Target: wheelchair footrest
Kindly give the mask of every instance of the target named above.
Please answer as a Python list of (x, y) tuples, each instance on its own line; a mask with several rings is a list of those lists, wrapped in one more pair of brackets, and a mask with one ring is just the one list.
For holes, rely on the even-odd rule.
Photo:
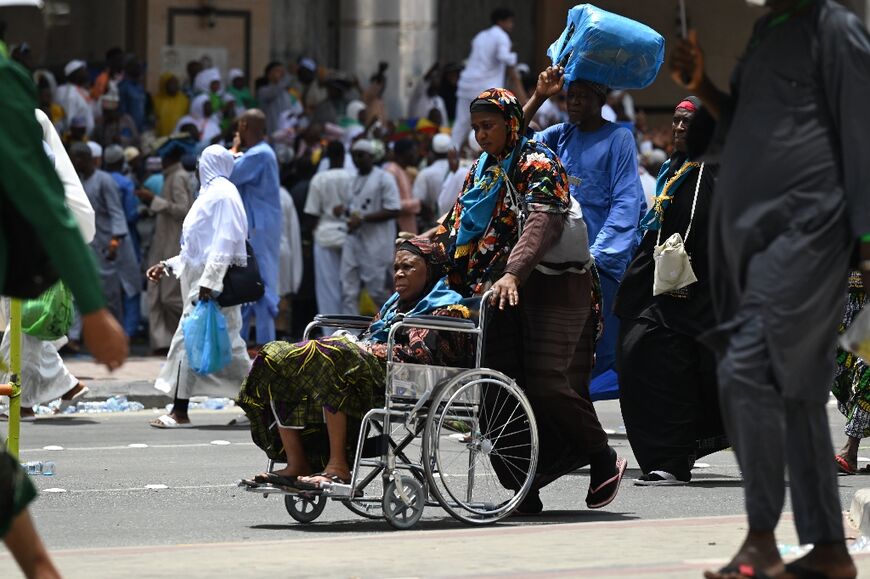
[[(349, 484), (335, 483), (321, 483), (321, 490), (324, 495), (339, 499), (346, 498), (352, 498), (353, 487)], [(355, 494), (360, 497), (363, 493), (359, 491)]]

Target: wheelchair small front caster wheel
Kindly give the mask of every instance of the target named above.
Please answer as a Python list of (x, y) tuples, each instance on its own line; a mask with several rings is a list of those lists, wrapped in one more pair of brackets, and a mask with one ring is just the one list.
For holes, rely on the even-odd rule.
[(414, 526), (421, 518), (427, 498), (422, 485), (414, 476), (404, 476), (398, 483), (395, 479), (389, 482), (384, 490), (383, 501), (383, 512), (388, 523), (393, 527), (400, 530), (408, 529)]
[(300, 523), (310, 523), (317, 519), (323, 511), (326, 505), (328, 498), (321, 494), (313, 495), (288, 494), (284, 498), (287, 512), (293, 519)]

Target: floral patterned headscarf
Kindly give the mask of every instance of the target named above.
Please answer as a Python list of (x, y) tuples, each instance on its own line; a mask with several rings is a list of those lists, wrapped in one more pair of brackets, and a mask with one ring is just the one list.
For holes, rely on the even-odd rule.
[(482, 107), (499, 110), (505, 118), (508, 134), (503, 153), (498, 158), (503, 158), (512, 154), (520, 139), (520, 132), (524, 124), (524, 116), (522, 107), (514, 94), (504, 88), (491, 88), (482, 93), (471, 103), (470, 108), (473, 113)]

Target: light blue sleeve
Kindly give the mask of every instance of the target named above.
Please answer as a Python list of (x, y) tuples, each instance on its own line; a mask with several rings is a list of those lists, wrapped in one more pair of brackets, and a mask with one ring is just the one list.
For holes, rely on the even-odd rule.
[(599, 268), (616, 280), (620, 280), (632, 257), (638, 243), (638, 224), (645, 206), (645, 200), (642, 186), (639, 178), (636, 146), (630, 131), (623, 129), (614, 132), (611, 147), (611, 158), (609, 170), (611, 180), (610, 193), (610, 211), (590, 250)]
[(258, 182), (261, 174), (263, 170), (264, 164), (259, 162), (255, 157), (259, 154), (256, 150), (244, 154), (235, 161), (233, 171), (230, 177), (230, 181), (240, 190), (246, 185)]

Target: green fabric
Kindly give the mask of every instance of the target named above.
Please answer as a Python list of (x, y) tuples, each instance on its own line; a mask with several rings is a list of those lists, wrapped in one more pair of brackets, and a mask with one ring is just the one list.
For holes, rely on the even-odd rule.
[[(831, 391), (837, 400), (839, 408), (846, 418), (861, 430), (861, 439), (870, 436), (870, 425), (866, 425), (866, 420), (856, 420), (856, 416), (870, 414), (870, 367), (860, 358), (854, 354), (837, 347), (837, 367)], [(851, 272), (849, 280), (849, 293), (843, 319), (839, 328), (839, 333), (843, 334), (862, 310), (866, 301), (866, 295), (859, 272)]]
[(22, 331), (27, 334), (43, 341), (51, 341), (59, 339), (68, 333), (73, 321), (74, 314), (72, 296), (70, 292), (63, 282), (57, 282), (36, 299), (26, 300), (22, 306)]
[[(254, 362), (249, 375), (241, 386), (238, 402), (251, 421), (252, 440), (272, 459), (283, 458), (283, 447), (277, 429), (271, 428), (276, 413), (283, 425), (315, 432), (323, 421), (323, 406), (346, 413), (349, 418), (360, 420), (372, 407), (383, 405), (385, 368), (381, 360), (346, 337), (330, 337), (291, 344), (281, 341), (270, 342), (263, 347)], [(318, 452), (305, 448), (309, 461), (319, 462)]]
[(870, 233), (868, 233), (861, 236), (860, 241), (864, 243), (870, 243)]
[(2, 441), (0, 441), (0, 539), (7, 534), (13, 521), (27, 506), (36, 496), (37, 492), (32, 482), (15, 459), (2, 448)]
[[(0, 127), (0, 194), (10, 200), (24, 217), (30, 221), (57, 271), (75, 297), (79, 309), (84, 315), (105, 307), (94, 258), (90, 249), (84, 242), (75, 220), (65, 204), (63, 187), (42, 146), (42, 132), (34, 114), (37, 104), (35, 86), (25, 70), (10, 60), (0, 57)], [(9, 242), (0, 231), (0, 288), (5, 287)], [(28, 248), (16, 248), (17, 252)]]
[(240, 89), (231, 86), (226, 89), (229, 94), (231, 94), (236, 100), (236, 102), (241, 104), (246, 109), (258, 107), (258, 102), (251, 94), (247, 87)]

